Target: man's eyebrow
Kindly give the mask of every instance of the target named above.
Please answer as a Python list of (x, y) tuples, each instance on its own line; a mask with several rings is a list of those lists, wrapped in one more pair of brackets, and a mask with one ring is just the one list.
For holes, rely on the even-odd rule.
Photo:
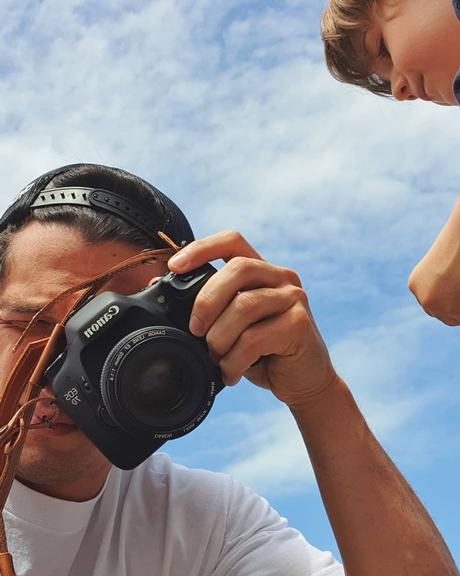
[(12, 299), (2, 299), (0, 302), (0, 310), (5, 312), (9, 312), (27, 314), (34, 314), (40, 311), (42, 307), (47, 303), (45, 302), (42, 304), (30, 304), (16, 301)]

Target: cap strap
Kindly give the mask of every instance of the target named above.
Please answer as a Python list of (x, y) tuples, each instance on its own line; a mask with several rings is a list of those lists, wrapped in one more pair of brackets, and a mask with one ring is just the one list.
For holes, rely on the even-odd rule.
[(101, 209), (111, 213), (128, 222), (141, 230), (151, 237), (155, 235), (155, 231), (163, 229), (166, 221), (166, 217), (163, 205), (159, 205), (163, 213), (157, 217), (156, 221), (153, 221), (152, 215), (146, 209), (115, 193), (101, 188), (77, 187), (63, 187), (42, 190), (31, 205), (31, 209), (36, 209), (49, 206), (62, 205), (75, 205)]

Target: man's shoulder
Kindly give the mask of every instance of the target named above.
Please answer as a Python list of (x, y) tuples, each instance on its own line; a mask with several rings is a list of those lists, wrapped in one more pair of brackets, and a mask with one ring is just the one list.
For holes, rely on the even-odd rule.
[(209, 504), (213, 502), (218, 502), (222, 505), (228, 505), (233, 493), (240, 484), (229, 475), (204, 469), (190, 468), (172, 461), (168, 454), (162, 453), (156, 453), (132, 471), (117, 471), (121, 490), (127, 497), (134, 492), (142, 493), (150, 499), (157, 498), (163, 501), (167, 497), (168, 501), (174, 500), (177, 509), (182, 501), (189, 506), (201, 506), (205, 500)]
[[(173, 462), (167, 454), (156, 453), (134, 471), (126, 474), (135, 495), (137, 489), (133, 486), (142, 486), (143, 500), (138, 495), (134, 498), (136, 509), (133, 515), (138, 523), (150, 511), (154, 520), (150, 523), (156, 529), (168, 530), (168, 537), (182, 542), (188, 542), (196, 555), (198, 550), (206, 551), (206, 561), (220, 568), (215, 574), (307, 574), (342, 575), (343, 571), (328, 552), (321, 552), (307, 543), (300, 533), (289, 526), (287, 520), (279, 515), (270, 505), (267, 500), (228, 474), (187, 467)], [(127, 500), (132, 501), (132, 494)]]
[(154, 482), (161, 482), (166, 480), (169, 482), (179, 482), (193, 486), (197, 484), (200, 485), (203, 483), (213, 485), (231, 485), (235, 482), (230, 475), (220, 472), (216, 472), (205, 469), (193, 468), (174, 462), (168, 454), (164, 453), (155, 453), (133, 471), (131, 471), (131, 475), (137, 475), (144, 478), (148, 477)]

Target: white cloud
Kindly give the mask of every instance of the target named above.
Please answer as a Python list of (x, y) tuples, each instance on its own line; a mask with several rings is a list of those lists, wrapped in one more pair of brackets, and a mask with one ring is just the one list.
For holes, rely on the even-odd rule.
[[(307, 486), (311, 486), (314, 480), (313, 472), (307, 456), (306, 449), (294, 420), (287, 408), (279, 408), (256, 414), (239, 414), (237, 419), (244, 435), (244, 442), (239, 443), (237, 448), (232, 450), (238, 456), (226, 466), (225, 470), (232, 475), (262, 494), (281, 494), (304, 490)], [(231, 425), (232, 417), (226, 417), (220, 424), (226, 428)]]
[[(381, 436), (389, 441), (425, 411), (428, 403), (437, 401), (437, 393), (429, 386), (420, 389), (409, 369), (415, 363), (434, 369), (427, 358), (421, 358), (425, 322), (401, 307), (392, 316), (389, 310), (401, 305), (405, 271), (428, 244), (450, 209), (458, 188), (457, 137), (460, 125), (459, 112), (421, 104), (395, 104), (335, 83), (324, 69), (317, 33), (319, 9), (316, 2), (297, 0), (281, 3), (228, 0), (159, 0), (134, 3), (125, 1), (53, 0), (24, 4), (6, 0), (0, 6), (0, 20), (5, 24), (0, 35), (0, 168), (3, 179), (1, 202), (5, 207), (14, 193), (35, 176), (55, 166), (83, 160), (113, 164), (140, 174), (172, 195), (189, 215), (199, 234), (225, 227), (241, 228), (270, 258), (297, 266), (316, 301), (321, 300), (324, 318), (336, 328), (338, 342), (331, 347), (337, 365), (350, 382), (368, 418)], [(257, 487), (294, 489), (311, 478), (310, 468), (297, 465), (305, 460), (304, 447), (286, 410), (270, 409), (255, 420), (242, 414), (240, 424), (250, 441), (234, 440), (230, 469)], [(353, 299), (353, 306), (343, 312), (345, 322), (357, 319), (352, 332), (333, 316), (345, 299)], [(377, 318), (370, 302), (381, 301)]]
[[(140, 173), (175, 196), (202, 234), (222, 227), (240, 227), (271, 256), (278, 254), (277, 244), (296, 245), (289, 258), (298, 267), (307, 265), (311, 278), (318, 280), (335, 275), (352, 257), (365, 264), (371, 260), (383, 262), (416, 253), (422, 235), (429, 238), (450, 207), (456, 186), (455, 141), (459, 119), (452, 112), (415, 105), (395, 105), (341, 86), (330, 79), (321, 60), (315, 16), (311, 2), (296, 2), (286, 6), (253, 2), (179, 2), (169, 1), (141, 2), (134, 10), (126, 2), (93, 4), (83, 0), (64, 3), (48, 0), (27, 9), (8, 1), (2, 11), (11, 28), (0, 40), (7, 72), (0, 86), (4, 145), (9, 151), (0, 162), (10, 187), (16, 190), (38, 173), (62, 163), (86, 160), (116, 164)], [(432, 224), (421, 216), (431, 212)]]

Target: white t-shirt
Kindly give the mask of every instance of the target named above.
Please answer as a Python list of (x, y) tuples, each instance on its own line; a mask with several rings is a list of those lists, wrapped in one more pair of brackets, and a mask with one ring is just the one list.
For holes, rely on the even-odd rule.
[(113, 468), (101, 493), (94, 499), (81, 503), (58, 500), (36, 492), (15, 481), (5, 509), (5, 519), (9, 547), (14, 559), (17, 576), (305, 576), (344, 576), (343, 568), (326, 552), (321, 552), (307, 543), (299, 532), (291, 528), (263, 499), (227, 475), (186, 468), (172, 463), (166, 454), (156, 454), (134, 470), (124, 471)]

